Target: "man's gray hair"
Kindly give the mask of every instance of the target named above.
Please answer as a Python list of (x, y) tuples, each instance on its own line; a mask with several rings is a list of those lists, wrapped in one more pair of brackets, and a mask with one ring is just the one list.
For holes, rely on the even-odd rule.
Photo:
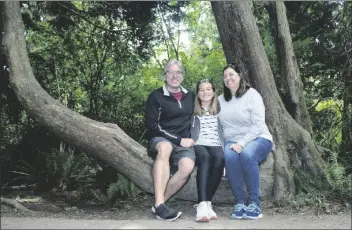
[(169, 61), (169, 63), (168, 61), (164, 67), (164, 74), (168, 71), (168, 67), (172, 65), (177, 65), (181, 70), (184, 75), (184, 69), (182, 64), (181, 61), (174, 59), (172, 60)]

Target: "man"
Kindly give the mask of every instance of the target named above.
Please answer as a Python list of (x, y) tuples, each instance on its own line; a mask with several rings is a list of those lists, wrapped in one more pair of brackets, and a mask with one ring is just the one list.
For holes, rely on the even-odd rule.
[(177, 219), (182, 213), (175, 210), (167, 206), (165, 202), (181, 188), (186, 182), (194, 167), (195, 155), (193, 147), (194, 142), (190, 137), (191, 117), (193, 112), (195, 96), (193, 92), (189, 92), (181, 86), (184, 78), (184, 70), (180, 61), (175, 60), (171, 60), (164, 66), (164, 78), (165, 82), (164, 86), (153, 91), (149, 96), (147, 100), (146, 119), (147, 136), (149, 140), (148, 154), (154, 159), (153, 173), (155, 200), (155, 204), (152, 208), (153, 213), (155, 214), (157, 219), (161, 219), (171, 221)]

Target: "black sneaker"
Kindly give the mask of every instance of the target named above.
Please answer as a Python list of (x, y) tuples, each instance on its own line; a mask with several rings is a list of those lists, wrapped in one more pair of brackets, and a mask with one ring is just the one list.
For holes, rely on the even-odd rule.
[(170, 208), (163, 203), (164, 204), (160, 204), (156, 209), (154, 205), (152, 208), (152, 212), (155, 214), (157, 219), (165, 220), (167, 221), (171, 221), (175, 220), (181, 216), (182, 212), (178, 212), (175, 210), (171, 208)]

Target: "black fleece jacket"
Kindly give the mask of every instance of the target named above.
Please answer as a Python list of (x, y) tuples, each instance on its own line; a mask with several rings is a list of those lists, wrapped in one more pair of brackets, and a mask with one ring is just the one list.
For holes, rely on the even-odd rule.
[(190, 138), (191, 119), (193, 112), (195, 96), (193, 92), (185, 89), (181, 87), (183, 94), (182, 99), (179, 101), (169, 94), (164, 84), (164, 86), (155, 90), (148, 96), (145, 120), (146, 124), (146, 129), (147, 139), (149, 140), (155, 137), (163, 137), (169, 140), (176, 145), (180, 145), (181, 139), (184, 138)]

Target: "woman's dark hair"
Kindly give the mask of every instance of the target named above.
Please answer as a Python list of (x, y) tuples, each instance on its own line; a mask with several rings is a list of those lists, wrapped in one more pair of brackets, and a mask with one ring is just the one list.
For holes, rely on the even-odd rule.
[[(237, 98), (238, 98), (244, 95), (248, 90), (251, 86), (249, 84), (241, 75), (241, 70), (239, 66), (235, 63), (230, 63), (232, 64), (227, 64), (223, 69), (223, 73), (226, 69), (230, 68), (237, 72), (240, 77), (240, 81), (239, 86), (234, 96)], [(232, 94), (230, 89), (226, 87), (225, 83), (223, 83), (224, 91), (224, 97), (226, 101), (230, 101), (231, 100), (233, 95)]]

